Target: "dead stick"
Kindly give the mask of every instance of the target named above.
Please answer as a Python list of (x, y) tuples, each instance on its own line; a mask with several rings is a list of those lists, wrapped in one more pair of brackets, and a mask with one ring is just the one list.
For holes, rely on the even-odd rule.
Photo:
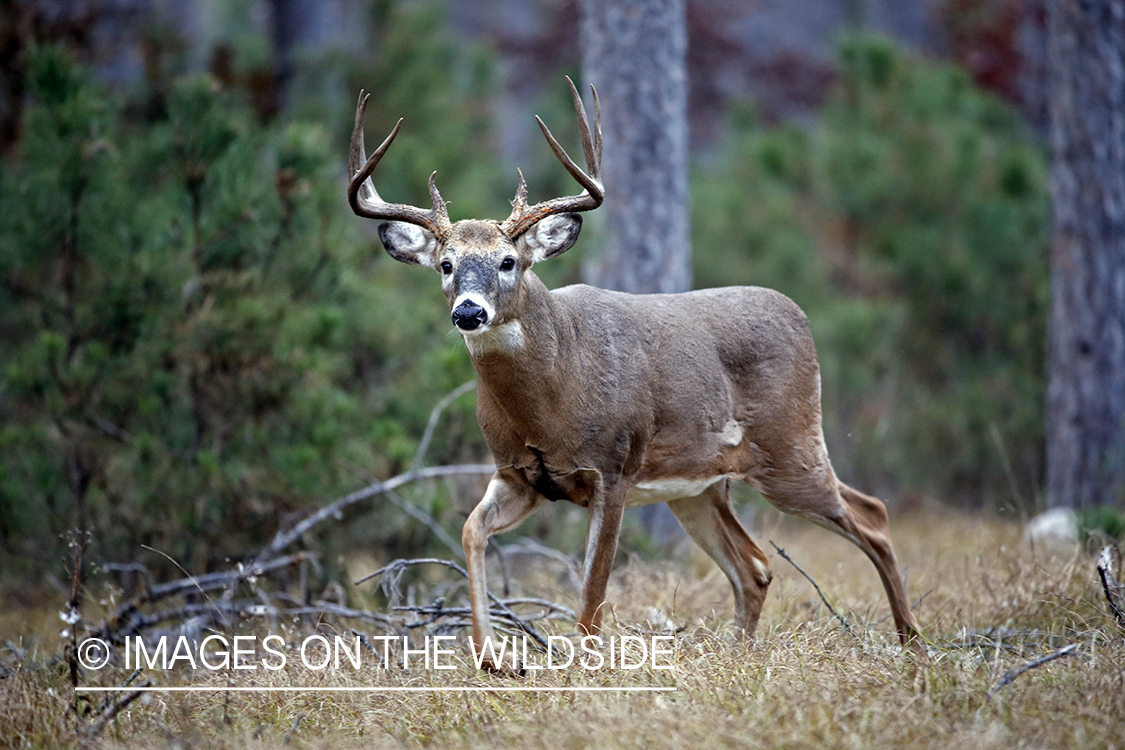
[(1079, 643), (1072, 643), (1050, 654), (1040, 657), (1006, 673), (997, 684), (990, 689), (986, 696), (989, 701), (997, 692), (1013, 682), (1017, 677), (1030, 670), (1039, 667), (1061, 657), (1069, 655), (1078, 649)]
[[(100, 714), (106, 711), (110, 706), (115, 698), (113, 693), (107, 695), (96, 711)], [(140, 675), (142, 670), (139, 666), (128, 676), (121, 686), (122, 690), (127, 687)]]
[(127, 693), (119, 698), (103, 712), (94, 723), (84, 730), (82, 734), (82, 741), (87, 742), (96, 738), (115, 717), (125, 708), (138, 698), (145, 692), (144, 688), (152, 684), (146, 681), (138, 688)]
[(847, 632), (858, 640), (862, 640), (852, 629), (848, 621), (836, 611), (813, 578), (792, 560), (786, 552), (771, 540), (770, 542), (780, 556), (791, 564), (795, 568), (811, 583), (825, 605), (834, 616), (840, 621)]
[(131, 626), (132, 620), (127, 621), (140, 607), (189, 590), (194, 590), (202, 593), (208, 590), (226, 587), (233, 583), (302, 561), (310, 557), (312, 553), (303, 552), (259, 563), (255, 563), (233, 570), (188, 577), (152, 587), (123, 604), (98, 627), (92, 632), (100, 637), (116, 637), (122, 625)]
[(419, 559), (401, 560), (396, 560), (359, 579), (354, 581), (353, 584), (358, 585), (383, 574), (389, 570), (404, 567), (408, 565), (429, 564), (439, 564), (450, 568), (462, 574), (463, 577), (468, 577), (467, 571), (459, 565), (451, 561), (438, 558), (417, 558)]
[[(407, 566), (421, 564), (440, 564), (455, 570), (465, 578), (469, 577), (467, 571), (455, 562), (438, 558), (419, 558), (421, 559), (397, 560), (353, 582), (357, 585), (392, 570), (401, 570)], [(487, 592), (490, 601), (497, 606), (504, 612), (505, 616), (529, 635), (546, 651), (549, 647), (547, 642), (530, 623), (526, 622), (509, 609), (503, 601), (490, 592)]]
[(496, 470), (494, 465), (474, 464), (467, 464), (414, 469), (384, 481), (372, 483), (366, 487), (341, 497), (307, 517), (286, 531), (278, 531), (271, 543), (258, 554), (255, 562), (260, 563), (271, 558), (293, 543), (312, 528), (327, 519), (336, 516), (346, 508), (356, 503), (397, 488), (405, 484), (423, 479), (462, 474), (492, 474)]

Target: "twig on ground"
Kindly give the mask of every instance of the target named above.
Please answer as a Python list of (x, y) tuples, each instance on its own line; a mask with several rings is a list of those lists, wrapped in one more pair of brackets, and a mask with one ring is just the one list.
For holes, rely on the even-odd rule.
[(509, 607), (523, 605), (531, 605), (540, 606), (548, 610), (562, 614), (571, 619), (576, 619), (576, 613), (572, 610), (566, 607), (545, 599), (530, 597), (523, 597), (514, 599), (505, 599), (504, 604)]
[(84, 729), (80, 736), (81, 743), (85, 744), (97, 738), (111, 721), (123, 710), (134, 701), (146, 692), (144, 689), (152, 684), (146, 681), (137, 688), (122, 695), (105, 708), (94, 722)]
[[(128, 634), (168, 618), (162, 615), (134, 616), (142, 606), (189, 591), (203, 592), (230, 586), (248, 578), (258, 576), (314, 557), (313, 553), (301, 552), (295, 554), (245, 566), (240, 565), (235, 569), (185, 578), (153, 586), (121, 605), (92, 632), (95, 636), (116, 640), (123, 629)], [(194, 605), (197, 614), (208, 608), (216, 608), (219, 612), (231, 604), (227, 600), (221, 604), (212, 602), (201, 605)], [(147, 621), (153, 617), (157, 618), (151, 622)]]
[(1030, 670), (1041, 666), (1061, 657), (1069, 655), (1076, 651), (1079, 647), (1079, 643), (1072, 643), (1051, 653), (1033, 660), (1021, 666), (1006, 673), (986, 694), (986, 700), (991, 701), (992, 697), (1005, 687), (1010, 684), (1021, 675)]
[(813, 578), (792, 560), (788, 554), (771, 540), (770, 542), (780, 556), (787, 561), (811, 583), (825, 605), (828, 609), (841, 623), (846, 631), (858, 640), (862, 640), (852, 629), (848, 621), (836, 611)]
[(468, 577), (467, 571), (455, 562), (438, 558), (420, 558), (411, 560), (398, 559), (354, 581), (353, 584), (358, 585), (376, 577), (383, 575), (389, 571), (398, 574), (408, 566), (412, 565), (429, 564), (437, 564), (446, 566), (456, 571), (466, 578)]
[[(443, 565), (458, 572), (467, 579), (469, 574), (463, 567), (452, 561), (438, 558), (420, 558), (411, 560), (402, 559), (396, 560), (381, 568), (355, 581), (356, 585), (381, 575), (390, 575), (395, 577), (391, 580), (396, 580), (408, 566), (423, 564), (436, 564)], [(545, 650), (549, 648), (546, 639), (530, 624), (512, 612), (506, 603), (488, 591), (488, 596), (491, 602), (501, 610), (505, 617), (531, 637)]]
[(315, 559), (316, 553), (299, 552), (288, 556), (273, 559), (260, 563), (256, 562), (249, 565), (239, 565), (235, 569), (187, 577), (151, 587), (142, 598), (144, 603), (152, 602), (168, 596), (174, 595), (186, 590), (194, 590), (199, 592), (228, 587), (231, 583), (261, 575), (309, 559)]
[(360, 620), (387, 628), (391, 625), (390, 618), (386, 615), (347, 607), (327, 602), (318, 602), (310, 606), (278, 610), (278, 616), (321, 615), (331, 615), (346, 619)]
[(379, 653), (372, 645), (367, 635), (367, 634), (352, 628), (351, 631), (354, 636), (360, 639), (361, 643), (366, 649), (370, 653), (380, 660), (380, 666), (383, 666), (382, 656)]
[(279, 530), (270, 544), (261, 551), (255, 559), (255, 564), (259, 564), (274, 557), (318, 524), (329, 518), (338, 517), (344, 509), (358, 502), (398, 488), (405, 484), (423, 479), (463, 474), (491, 474), (495, 472), (495, 466), (490, 464), (466, 464), (413, 469), (384, 481), (375, 482), (361, 489), (343, 496), (313, 513), (286, 531)]
[(1102, 550), (1098, 557), (1097, 568), (1105, 596), (1110, 609), (1116, 620), (1120, 629), (1125, 630), (1125, 614), (1116, 602), (1112, 589), (1120, 589), (1120, 585), (1114, 579), (1112, 564), (1111, 546), (1107, 545)]
[[(471, 616), (471, 610), (467, 607), (447, 607), (440, 601), (432, 605), (420, 606), (395, 606), (392, 610), (410, 612), (428, 618), (424, 620), (420, 619), (403, 625), (408, 629), (412, 629), (429, 626), (438, 620), (445, 617), (454, 617), (463, 618)], [(548, 619), (558, 619), (558, 614), (573, 620), (573, 613), (569, 610), (549, 602), (543, 602), (539, 600), (505, 600), (504, 604), (509, 607), (522, 603), (531, 603), (545, 607), (545, 612), (525, 619), (526, 622)], [(490, 613), (491, 617), (512, 621), (514, 625), (519, 625), (518, 621), (512, 619), (510, 609), (491, 608)], [(553, 618), (551, 613), (558, 613)]]
[[(99, 715), (105, 712), (110, 706), (114, 702), (115, 694), (109, 693), (97, 709)], [(122, 690), (130, 685), (140, 674), (142, 670), (139, 666), (127, 677), (120, 687)]]
[(102, 636), (113, 636), (117, 633), (138, 634), (164, 622), (176, 620), (188, 622), (198, 617), (196, 625), (209, 627), (215, 623), (244, 618), (269, 617), (273, 618), (315, 616), (319, 618), (328, 615), (344, 619), (359, 620), (385, 628), (391, 627), (391, 620), (387, 615), (343, 606), (329, 602), (318, 602), (312, 605), (284, 608), (261, 604), (257, 598), (223, 602), (190, 603), (178, 608), (161, 610), (148, 614), (137, 614), (129, 620), (127, 627), (118, 628), (115, 633), (101, 632)]

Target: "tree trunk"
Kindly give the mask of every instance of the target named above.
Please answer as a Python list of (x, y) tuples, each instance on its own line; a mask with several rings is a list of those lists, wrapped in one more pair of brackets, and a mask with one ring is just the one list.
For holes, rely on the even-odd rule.
[(1053, 235), (1051, 257), (1052, 287), (1051, 339), (1047, 426), (1047, 476), (1049, 505), (1083, 507), (1120, 503), (1125, 492), (1125, 4), (1120, 0), (1055, 0), (1048, 5), (1049, 82), (1052, 158)]
[(582, 50), (584, 78), (598, 89), (603, 106), (604, 155), (602, 165), (608, 233), (605, 251), (584, 269), (587, 281), (596, 286), (635, 293), (687, 291), (691, 285), (687, 165), (688, 149), (686, 55), (687, 39), (684, 0), (582, 0)]
[[(685, 291), (691, 288), (689, 221), (687, 91), (686, 57), (687, 43), (685, 0), (582, 0), (582, 58), (585, 81), (595, 86), (603, 103), (603, 143), (602, 176), (606, 192), (607, 238), (601, 253), (583, 268), (586, 281), (595, 286), (634, 293), (668, 293)], [(664, 505), (649, 505), (640, 510), (641, 523), (657, 540), (667, 543), (683, 536), (672, 512)]]

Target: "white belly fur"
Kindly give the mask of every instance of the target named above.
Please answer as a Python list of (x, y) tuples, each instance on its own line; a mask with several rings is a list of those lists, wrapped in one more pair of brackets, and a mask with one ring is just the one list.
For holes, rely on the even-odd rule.
[(725, 479), (724, 475), (695, 479), (668, 478), (638, 483), (629, 489), (626, 496), (626, 507), (636, 507), (654, 503), (667, 502), (673, 500), (698, 496), (711, 486)]

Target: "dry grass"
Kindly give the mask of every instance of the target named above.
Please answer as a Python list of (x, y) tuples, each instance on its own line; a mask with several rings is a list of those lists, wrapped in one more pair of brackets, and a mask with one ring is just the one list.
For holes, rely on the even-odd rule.
[[(811, 526), (762, 514), (755, 535), (765, 549), (772, 538), (811, 574), (862, 638), (851, 637), (828, 614), (808, 582), (774, 553), (775, 578), (756, 640), (740, 644), (729, 629), (731, 599), (724, 577), (699, 551), (685, 549), (670, 563), (620, 562), (611, 584), (611, 629), (668, 617), (682, 629), (674, 671), (563, 671), (507, 680), (480, 674), (464, 663), (456, 671), (366, 669), (317, 676), (307, 671), (177, 674), (184, 683), (360, 686), (575, 685), (676, 686), (676, 692), (609, 694), (579, 693), (313, 693), (157, 694), (122, 711), (97, 741), (106, 747), (308, 748), (429, 746), (550, 748), (819, 747), (1096, 748), (1125, 746), (1125, 643), (1102, 599), (1093, 561), (1083, 556), (1047, 557), (1020, 547), (1015, 526), (955, 515), (921, 515), (900, 520), (893, 530), (913, 598), (930, 591), (916, 610), (927, 636), (938, 646), (931, 669), (917, 672), (900, 654), (888, 621), (875, 625), (888, 611), (873, 568), (853, 547)], [(5, 653), (4, 664), (15, 671), (0, 681), (0, 747), (75, 746), (76, 719), (65, 664), (50, 655), (60, 648), (56, 615), (7, 609), (0, 626), (9, 639), (41, 643), (18, 660)], [(1023, 673), (988, 701), (989, 690), (1010, 670), (1069, 643), (1079, 643), (1077, 653)], [(568, 601), (542, 574), (522, 581), (528, 592)], [(1002, 643), (1001, 648), (963, 645), (968, 634), (990, 630)], [(111, 668), (86, 675), (91, 684), (120, 684), (125, 670)]]

